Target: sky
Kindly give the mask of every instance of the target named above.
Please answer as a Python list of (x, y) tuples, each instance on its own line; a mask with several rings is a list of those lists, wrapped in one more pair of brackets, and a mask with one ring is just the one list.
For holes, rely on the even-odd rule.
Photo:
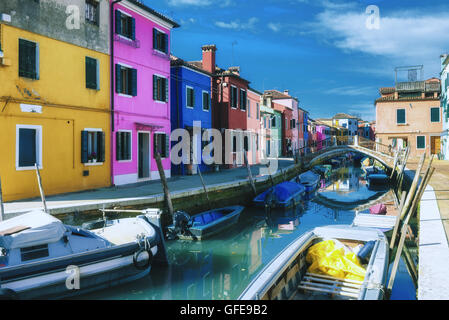
[[(182, 26), (172, 30), (171, 50), (173, 54), (187, 61), (201, 60), (201, 45), (213, 44), (217, 45), (216, 62), (222, 68), (240, 66), (241, 76), (250, 81), (250, 86), (259, 91), (274, 89), (282, 91), (289, 90), (290, 94), (298, 99), (300, 107), (310, 112), (311, 118), (329, 118), (337, 113), (342, 112), (360, 116), (364, 120), (375, 120), (374, 100), (379, 97), (379, 87), (395, 86), (395, 67), (423, 65), (423, 79), (440, 76), (441, 54), (449, 53), (449, 2), (445, 0), (355, 0), (351, 1), (333, 0), (141, 0), (148, 6), (178, 22)], [(399, 73), (399, 79), (407, 80), (407, 74)]]

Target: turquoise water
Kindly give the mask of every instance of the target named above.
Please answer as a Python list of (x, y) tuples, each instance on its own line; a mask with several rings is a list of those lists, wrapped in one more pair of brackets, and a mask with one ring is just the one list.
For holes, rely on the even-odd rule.
[[(148, 277), (125, 285), (78, 297), (84, 299), (104, 299), (201, 300), (223, 300), (236, 299), (257, 273), (285, 247), (302, 234), (318, 226), (334, 224), (351, 224), (355, 215), (355, 211), (336, 209), (312, 199), (304, 203), (304, 211), (300, 208), (286, 213), (274, 212), (267, 218), (263, 209), (248, 208), (243, 212), (237, 225), (224, 234), (200, 242), (182, 241), (168, 241), (167, 245), (170, 267), (154, 267)], [(358, 198), (371, 194), (367, 189), (359, 168), (349, 167), (335, 172), (331, 181), (323, 184), (323, 188), (334, 191), (344, 202), (345, 196)], [(415, 299), (415, 287), (403, 263), (401, 262), (391, 298), (404, 300)]]

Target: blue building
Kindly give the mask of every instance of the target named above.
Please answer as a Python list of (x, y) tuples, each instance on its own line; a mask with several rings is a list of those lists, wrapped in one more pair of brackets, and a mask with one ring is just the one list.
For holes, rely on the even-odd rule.
[[(211, 166), (206, 165), (202, 158), (202, 148), (209, 142), (202, 142), (202, 136), (205, 130), (212, 128), (211, 91), (211, 74), (177, 57), (171, 56), (171, 83), (170, 87), (171, 103), (171, 128), (173, 132), (176, 129), (185, 129), (189, 132), (190, 138), (191, 152), (190, 159), (192, 164), (193, 156), (193, 151), (194, 126), (198, 127), (199, 123), (201, 127), (201, 135), (197, 135), (197, 147), (196, 158), (198, 162), (201, 160), (200, 168), (201, 172), (211, 171)], [(172, 175), (198, 174), (196, 165), (181, 163), (180, 165), (172, 164)]]

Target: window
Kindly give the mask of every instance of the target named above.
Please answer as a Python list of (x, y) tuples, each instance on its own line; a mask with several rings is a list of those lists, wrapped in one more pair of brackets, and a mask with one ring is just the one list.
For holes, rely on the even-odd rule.
[(42, 165), (42, 126), (20, 125), (16, 125), (16, 169), (34, 169), (36, 163), (41, 167)]
[(115, 32), (120, 35), (132, 40), (135, 40), (135, 19), (132, 17), (116, 9), (115, 14)]
[(276, 118), (274, 115), (271, 120), (271, 127), (275, 128), (276, 126)]
[(168, 35), (163, 32), (160, 31), (155, 28), (153, 28), (153, 48), (159, 51), (166, 53), (168, 53)]
[(119, 93), (128, 95), (133, 96), (137, 96), (137, 70), (117, 64), (116, 65), (116, 92)]
[(440, 108), (438, 107), (434, 107), (436, 108), (431, 108), (431, 122), (440, 122)]
[(210, 109), (210, 96), (209, 92), (203, 91), (202, 95), (203, 99), (203, 110), (205, 111), (209, 111)]
[(165, 78), (160, 76), (154, 75), (153, 76), (153, 100), (157, 101), (168, 102), (168, 80)]
[(247, 94), (245, 90), (241, 89), (240, 90), (240, 109), (242, 110), (246, 110)]
[(86, 0), (85, 11), (85, 20), (89, 23), (96, 25), (98, 25), (98, 2), (94, 0)]
[(89, 57), (85, 57), (86, 82), (86, 88), (92, 89), (99, 90), (99, 64), (97, 60)]
[(49, 245), (45, 244), (43, 245), (39, 245), (30, 247), (22, 248), (20, 249), (21, 255), (21, 260), (23, 261), (27, 261), (41, 258), (48, 257), (49, 255), (48, 246)]
[(163, 133), (154, 133), (154, 154), (159, 153), (161, 157), (161, 158), (165, 158), (169, 157), (169, 137), (167, 134)]
[(89, 163), (93, 162), (93, 163), (97, 162), (102, 163), (105, 161), (105, 134), (99, 129), (87, 129), (81, 132), (81, 163)]
[(19, 39), (19, 77), (23, 77), (33, 79), (39, 79), (39, 47), (37, 43), (21, 39)]
[(237, 97), (238, 91), (236, 87), (232, 86), (231, 87), (231, 108), (237, 108)]
[(264, 128), (267, 128), (267, 121), (266, 123), (267, 118), (265, 117), (263, 117), (264, 123)]
[(256, 103), (256, 119), (259, 119), (260, 117), (260, 108), (259, 103)]
[(195, 100), (194, 93), (194, 89), (191, 87), (186, 87), (186, 107), (189, 108), (194, 108)]
[(426, 145), (425, 136), (417, 136), (417, 149), (425, 149)]
[(250, 106), (250, 101), (248, 98), (247, 102), (248, 110), (248, 118), (251, 118), (250, 112), (251, 114), (251, 107), (250, 109), (251, 104)]
[(406, 124), (406, 115), (405, 111), (407, 111), (404, 109), (397, 109), (397, 124)]
[(132, 144), (131, 136), (131, 132), (129, 131), (118, 131), (120, 132), (116, 132), (116, 160), (119, 161), (127, 161), (132, 160), (131, 152), (132, 148), (131, 144)]

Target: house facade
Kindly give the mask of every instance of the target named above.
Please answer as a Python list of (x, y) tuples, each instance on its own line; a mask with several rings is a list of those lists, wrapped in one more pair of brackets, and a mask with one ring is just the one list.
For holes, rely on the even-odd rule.
[(358, 133), (358, 118), (344, 113), (337, 113), (332, 119), (333, 121), (333, 125), (345, 128), (349, 131), (347, 131), (348, 135), (348, 139), (350, 142), (353, 141), (353, 137), (357, 135)]
[[(196, 153), (195, 157), (196, 161), (199, 165), (201, 172), (211, 171), (211, 166), (206, 164), (202, 156), (203, 147), (208, 143), (203, 141), (205, 130), (212, 128), (211, 91), (211, 74), (190, 64), (182, 59), (172, 56), (171, 61), (171, 88), (170, 92), (171, 98), (171, 128), (172, 132), (177, 129), (186, 129), (189, 133), (191, 151), (195, 147), (193, 142), (196, 136)], [(183, 162), (179, 164), (172, 163), (172, 174), (176, 175), (197, 174), (197, 165), (192, 165), (194, 159), (193, 154), (189, 154), (189, 158), (183, 155)], [(194, 132), (194, 126), (198, 127), (198, 133)]]
[(248, 150), (248, 160), (250, 164), (256, 164), (260, 163), (261, 137), (261, 118), (260, 105), (262, 93), (254, 89), (249, 87), (247, 95), (248, 99), (247, 106), (247, 128), (249, 141), (250, 141)]
[(112, 40), (111, 47), (113, 75), (112, 79), (113, 92), (111, 104), (112, 114), (112, 176), (114, 185), (121, 185), (156, 179), (160, 178), (155, 156), (156, 151), (161, 155), (163, 168), (166, 176), (170, 177), (171, 173), (170, 150), (170, 134), (171, 130), (170, 113), (170, 29), (180, 26), (174, 22), (139, 2), (132, 0), (124, 0), (115, 4), (113, 11)]
[(384, 145), (388, 145), (395, 149), (400, 149), (410, 145), (410, 157), (419, 157), (422, 153), (433, 154), (438, 154), (440, 151), (440, 140), (443, 129), (442, 112), (440, 105), (440, 94), (441, 90), (440, 81), (437, 77), (425, 81), (407, 82), (398, 82), (395, 87), (380, 88), (380, 95), (382, 96), (375, 101), (376, 111), (376, 141)]
[(42, 1), (28, 1), (25, 6), (22, 0), (0, 1), (0, 103), (2, 107), (0, 115), (0, 145), (3, 151), (0, 161), (0, 169), (4, 201), (8, 201), (39, 196), (39, 190), (36, 180), (35, 164), (39, 166), (44, 192), (48, 195), (105, 187), (110, 185), (110, 109), (109, 36), (109, 2), (105, 0), (94, 2), (75, 0), (70, 3), (81, 9), (79, 25), (74, 26), (67, 22), (66, 6), (67, 2), (62, 0)]
[(444, 160), (449, 160), (449, 95), (448, 97), (449, 91), (449, 54), (441, 55), (441, 99), (442, 115), (443, 129), (441, 137), (441, 155)]

